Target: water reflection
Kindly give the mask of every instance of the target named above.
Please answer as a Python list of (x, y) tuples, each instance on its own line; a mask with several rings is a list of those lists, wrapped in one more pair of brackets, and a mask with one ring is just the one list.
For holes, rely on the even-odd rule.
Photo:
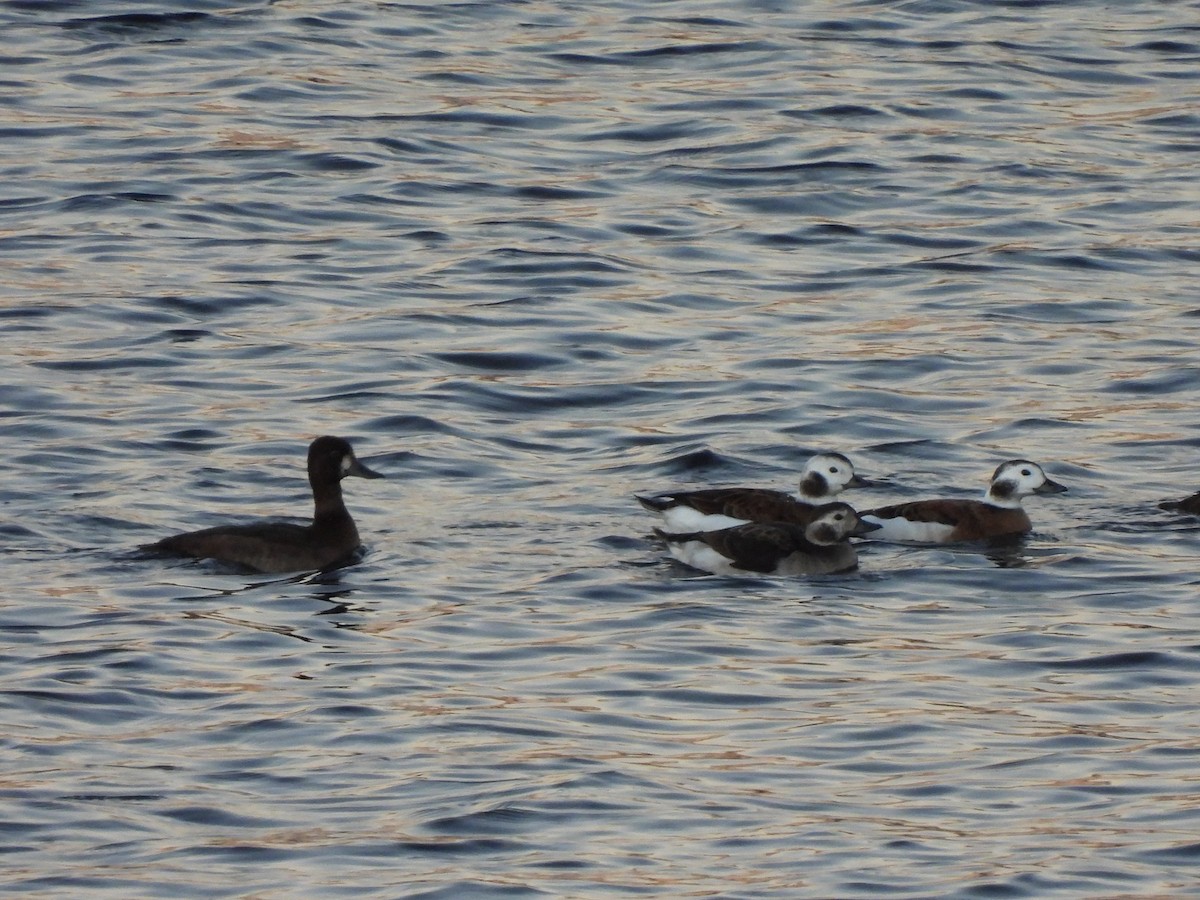
[[(1061, 896), (1178, 894), (1196, 828), (1195, 520), (1153, 509), (1196, 485), (1194, 247), (1194, 117), (1180, 107), (1197, 81), (1194, 7), (1125, 5), (1064, 30), (1061, 4), (1010, 4), (949, 18), (930, 4), (850, 5), (610, 4), (257, 4), (229, 13), (219, 0), (163, 0), (154, 13), (114, 0), (100, 8), (21, 2), (0, 4), (0, 20), (15, 37), (0, 104), (7, 196), (0, 204), (3, 399), (0, 510), (5, 570), (0, 622), (9, 884), (37, 893), (287, 893), (308, 872), (314, 893), (618, 896), (641, 892), (832, 896), (875, 894)], [(859, 573), (818, 579), (722, 578), (681, 571), (650, 544), (632, 492), (668, 482), (791, 485), (804, 454), (836, 448), (896, 494), (969, 485), (1014, 451), (1068, 468), (1073, 494), (1036, 512), (1037, 531), (1013, 544), (924, 548), (864, 543)], [(235, 481), (156, 463), (167, 450), (239, 457), (325, 433), (361, 434), (405, 457), (397, 497), (355, 497), (354, 514), (371, 554), (340, 571), (262, 579), (123, 555), (185, 510), (308, 502), (269, 471)]]

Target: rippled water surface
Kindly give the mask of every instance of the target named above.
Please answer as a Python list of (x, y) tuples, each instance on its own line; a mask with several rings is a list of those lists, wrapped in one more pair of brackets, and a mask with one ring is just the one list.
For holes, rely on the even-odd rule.
[[(6, 0), (0, 66), (0, 483), (3, 886), (32, 895), (142, 897), (910, 897), (1185, 896), (1200, 890), (1200, 520), (1156, 508), (1199, 487), (1200, 3), (896, 2), (446, 3)], [(934, 494), (976, 496), (1000, 460), (1038, 460), (1070, 493), (1029, 501), (1036, 532), (1006, 553), (864, 544), (858, 573), (810, 579), (704, 577), (666, 559), (632, 493), (694, 484), (791, 485), (808, 454), (839, 449), (878, 485), (846, 497), (860, 506)], [(253, 578), (207, 563), (139, 559), (132, 549), (163, 534), (259, 515), (307, 515), (304, 446), (322, 433), (343, 434), (388, 481), (347, 481), (347, 498), (369, 550), (360, 564), (327, 574)]]

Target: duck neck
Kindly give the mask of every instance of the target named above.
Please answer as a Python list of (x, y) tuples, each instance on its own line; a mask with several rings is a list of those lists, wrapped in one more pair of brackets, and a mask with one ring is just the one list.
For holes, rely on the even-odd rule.
[(997, 491), (994, 487), (989, 487), (983, 499), (986, 504), (997, 507), (1007, 509), (1017, 509), (1022, 508), (1022, 504), (1020, 496), (1008, 490)]
[(331, 519), (348, 518), (349, 516), (344, 504), (340, 480), (335, 482), (312, 483), (314, 502), (314, 521), (327, 521)]

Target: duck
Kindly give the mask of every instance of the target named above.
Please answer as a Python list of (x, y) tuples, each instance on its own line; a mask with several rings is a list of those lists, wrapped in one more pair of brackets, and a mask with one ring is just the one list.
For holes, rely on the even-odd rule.
[(1000, 464), (995, 471), (983, 499), (924, 499), (861, 511), (863, 520), (881, 526), (871, 535), (872, 539), (895, 542), (936, 544), (987, 539), (1022, 534), (1031, 530), (1032, 524), (1021, 502), (1026, 496), (1064, 493), (1068, 488), (1047, 477), (1041, 466), (1028, 460), (1014, 459)]
[(1180, 512), (1195, 515), (1200, 515), (1200, 492), (1180, 500), (1172, 500), (1164, 501), (1158, 504), (1159, 508), (1170, 511)]
[(832, 501), (842, 490), (864, 486), (868, 483), (857, 474), (849, 458), (839, 452), (824, 452), (811, 456), (802, 471), (797, 494), (762, 488), (736, 487), (694, 490), (635, 497), (646, 510), (661, 517), (666, 530), (677, 532), (703, 532), (714, 531), (752, 522), (788, 523), (803, 526), (813, 521), (814, 511), (822, 504)]
[(308, 449), (307, 469), (315, 506), (312, 524), (304, 525), (266, 520), (236, 525), (223, 525), (176, 535), (145, 545), (141, 549), (151, 554), (215, 560), (258, 573), (275, 573), (329, 569), (349, 561), (361, 545), (358, 530), (343, 501), (341, 481), (347, 475), (376, 480), (385, 476), (360, 463), (347, 439), (331, 436), (321, 436), (312, 441)]
[(836, 501), (818, 506), (812, 521), (805, 525), (786, 522), (767, 523), (753, 522), (709, 532), (674, 533), (655, 528), (655, 534), (665, 542), (671, 555), (688, 566), (715, 574), (819, 575), (845, 572), (857, 568), (857, 549), (846, 539), (867, 534), (881, 527), (864, 521), (848, 503)]

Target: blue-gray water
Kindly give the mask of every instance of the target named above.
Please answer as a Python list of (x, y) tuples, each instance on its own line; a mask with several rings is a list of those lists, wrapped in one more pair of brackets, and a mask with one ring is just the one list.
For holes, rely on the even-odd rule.
[[(1200, 891), (1200, 521), (1155, 508), (1200, 487), (1200, 240), (1200, 4), (934, 0), (899, 2), (446, 3), (15, 0), (0, 3), (0, 447), (0, 811), (3, 890), (70, 897), (969, 897), (1180, 896)], [(809, 580), (700, 577), (665, 559), (633, 492), (739, 482), (787, 488), (811, 451), (841, 449), (882, 486), (846, 497), (861, 506), (932, 494), (977, 496), (998, 461), (1036, 459), (1071, 492), (1028, 502), (1037, 531), (1013, 553), (866, 545), (858, 574)], [(133, 547), (168, 533), (256, 515), (308, 513), (303, 448), (320, 433), (344, 434), (389, 481), (348, 481), (347, 498), (370, 550), (362, 564), (322, 577), (250, 579), (208, 565), (135, 558)]]

